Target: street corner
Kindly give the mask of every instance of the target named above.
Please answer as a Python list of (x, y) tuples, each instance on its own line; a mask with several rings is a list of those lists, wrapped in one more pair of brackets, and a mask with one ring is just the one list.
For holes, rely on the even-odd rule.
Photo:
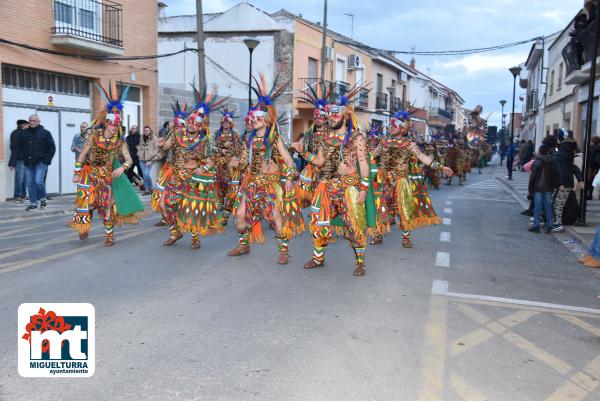
[(588, 310), (559, 305), (525, 305), (516, 299), (514, 303), (457, 296), (452, 293), (443, 294), (439, 289), (432, 294), (426, 329), (420, 377), (420, 400), (506, 400), (563, 401), (569, 400), (588, 401), (597, 400), (600, 395), (600, 352), (590, 352), (590, 348), (598, 350), (600, 346), (600, 310)]

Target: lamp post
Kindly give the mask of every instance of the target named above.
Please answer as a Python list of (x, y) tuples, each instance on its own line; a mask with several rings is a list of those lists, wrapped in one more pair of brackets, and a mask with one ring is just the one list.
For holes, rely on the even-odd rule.
[(260, 43), (260, 41), (256, 39), (248, 38), (250, 39), (244, 39), (244, 43), (245, 43), (249, 51), (250, 56), (249, 59), (249, 81), (248, 86), (249, 84), (248, 93), (248, 110), (250, 110), (251, 104), (251, 99), (252, 77), (252, 55), (254, 50)]
[(516, 83), (516, 79), (519, 75), (522, 69), (520, 66), (516, 66), (509, 69), (509, 70), (513, 76), (513, 99), (512, 103), (511, 126), (510, 140), (509, 147), (509, 151), (507, 157), (508, 180), (512, 180), (512, 176), (514, 159), (514, 144), (513, 146), (514, 138), (514, 131), (515, 109)]
[[(502, 141), (505, 142), (505, 137), (504, 139), (505, 131), (505, 120), (504, 107), (507, 102), (506, 100), (500, 100), (499, 103), (501, 104), (502, 112), (501, 117)], [(504, 158), (503, 151), (504, 143), (502, 143), (500, 147), (500, 166), (502, 166), (503, 156)]]

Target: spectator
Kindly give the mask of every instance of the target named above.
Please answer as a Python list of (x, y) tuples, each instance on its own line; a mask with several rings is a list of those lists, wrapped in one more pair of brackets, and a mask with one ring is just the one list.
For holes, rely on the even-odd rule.
[(18, 153), (25, 167), (25, 177), (29, 194), (30, 205), (25, 210), (37, 209), (38, 205), (38, 198), (40, 201), (40, 207), (45, 208), (47, 204), (47, 197), (45, 185), (45, 175), (55, 153), (55, 145), (51, 133), (45, 129), (40, 123), (40, 118), (34, 114), (29, 117), (29, 127), (23, 132), (18, 143)]
[(534, 145), (532, 141), (533, 140), (528, 140), (527, 143), (527, 151), (525, 159), (526, 159), (523, 164), (523, 166), (533, 159), (535, 151), (534, 149)]
[(518, 147), (518, 161), (517, 165), (518, 169), (522, 171), (522, 167), (526, 158), (527, 152), (527, 144), (525, 140), (521, 140), (521, 141)]
[(172, 121), (170, 120), (168, 120), (164, 122), (162, 127), (159, 131), (159, 135), (158, 133), (159, 138), (163, 138), (167, 136), (172, 127)]
[[(143, 173), (140, 164), (140, 162), (137, 151), (137, 147), (140, 143), (141, 138), (136, 125), (132, 125), (129, 130), (129, 134), (126, 139), (128, 147), (129, 152), (132, 159), (133, 163), (131, 168), (127, 170), (127, 175), (131, 183), (138, 181), (134, 179), (134, 173), (133, 169), (137, 167), (137, 175), (143, 179)], [(145, 190), (145, 189), (142, 183), (140, 190)]]
[(72, 141), (71, 150), (75, 155), (75, 160), (77, 161), (82, 150), (86, 139), (88, 124), (87, 122), (82, 122), (80, 125), (80, 132), (75, 134)]
[[(595, 268), (600, 268), (600, 225), (596, 231), (595, 237), (590, 245), (588, 255), (582, 256), (579, 260), (579, 262), (584, 264), (586, 267)], [(597, 297), (600, 299), (600, 296)]]
[(507, 152), (506, 150), (507, 157), (506, 168), (507, 166), (508, 175), (505, 177), (510, 180), (512, 176), (512, 171), (514, 171), (513, 164), (514, 166), (514, 158), (516, 150), (517, 149), (515, 149), (517, 145), (514, 143), (509, 143), (507, 146)]
[(587, 161), (588, 171), (586, 186), (586, 191), (585, 192), (588, 200), (592, 200), (593, 187), (591, 184), (594, 178), (600, 169), (600, 136), (594, 136), (591, 141), (591, 145), (587, 155), (588, 157)]
[(575, 175), (580, 184), (577, 185), (582, 185), (582, 174), (579, 168), (574, 165), (574, 157), (577, 150), (577, 142), (572, 138), (568, 137), (558, 146), (558, 151), (552, 155), (557, 165), (559, 176), (559, 180), (558, 187), (555, 191), (554, 198), (554, 205), (555, 225), (552, 231), (559, 232), (564, 229), (562, 222), (563, 210), (570, 193), (575, 187), (573, 176)]
[(552, 220), (553, 222), (552, 195), (558, 184), (558, 171), (555, 162), (550, 154), (550, 150), (548, 146), (542, 144), (539, 149), (539, 154), (533, 163), (532, 169), (529, 181), (529, 194), (533, 196), (534, 204), (534, 217), (533, 226), (528, 229), (529, 232), (540, 233), (541, 213), (543, 208), (546, 223), (545, 228), (546, 232), (550, 233), (553, 227)]
[(18, 150), (18, 142), (23, 134), (23, 130), (28, 129), (28, 121), (24, 120), (17, 120), (17, 127), (10, 135), (10, 152), (11, 152), (8, 165), (9, 165), (10, 170), (15, 170), (14, 195), (14, 201), (17, 202), (23, 203), (26, 196), (25, 168)]
[(149, 126), (145, 126), (143, 130), (143, 136), (137, 148), (137, 152), (143, 172), (143, 178), (145, 190), (144, 195), (149, 195), (153, 187), (151, 171), (154, 162), (157, 158), (159, 151), (157, 143), (157, 139)]

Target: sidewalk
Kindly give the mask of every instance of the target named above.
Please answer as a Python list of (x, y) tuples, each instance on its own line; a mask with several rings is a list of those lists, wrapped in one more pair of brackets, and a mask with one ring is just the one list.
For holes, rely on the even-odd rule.
[[(43, 209), (39, 208), (27, 211), (25, 209), (29, 203), (26, 200), (23, 204), (12, 201), (0, 202), (0, 223), (13, 222), (21, 221), (59, 215), (71, 215), (74, 210), (74, 194), (60, 196), (51, 196), (51, 200), (48, 200), (47, 207)], [(144, 207), (149, 210), (150, 196), (143, 196), (139, 194), (140, 198), (144, 204)]]
[[(520, 203), (523, 209), (527, 209), (529, 205), (527, 198), (529, 177), (529, 173), (517, 171), (513, 171), (513, 180), (510, 181), (506, 178), (507, 172), (506, 166), (495, 165), (490, 167), (493, 175), (511, 191), (515, 197)], [(565, 226), (565, 232), (577, 238), (587, 249), (594, 238), (598, 225), (600, 225), (600, 200), (587, 201), (587, 209), (586, 220), (587, 226)]]

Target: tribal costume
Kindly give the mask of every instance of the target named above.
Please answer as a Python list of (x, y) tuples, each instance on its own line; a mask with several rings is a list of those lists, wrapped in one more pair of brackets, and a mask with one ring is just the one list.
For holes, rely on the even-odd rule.
[[(316, 88), (310, 86), (302, 92), (300, 99), (312, 104), (313, 106), (313, 122), (303, 137), (304, 151), (309, 153), (316, 154), (317, 148), (323, 139), (323, 135), (327, 125), (327, 114), (324, 109), (327, 103), (326, 94), (326, 84), (322, 81), (318, 81)], [(306, 160), (307, 164), (299, 176), (297, 184), (297, 193), (303, 207), (310, 205), (316, 185), (316, 178), (319, 172), (319, 168)]]
[[(460, 187), (463, 185), (464, 174), (465, 154), (464, 145), (464, 141), (460, 135), (456, 134), (451, 137), (448, 149), (446, 161), (446, 165), (452, 169), (458, 178)], [(453, 176), (449, 176), (447, 179), (446, 185), (451, 185)]]
[(329, 116), (329, 127), (317, 149), (317, 154), (306, 151), (303, 158), (320, 167), (317, 177), (317, 185), (314, 192), (311, 207), (310, 229), (314, 248), (311, 260), (303, 266), (308, 270), (324, 265), (326, 247), (330, 242), (334, 220), (339, 216), (343, 222), (345, 235), (354, 251), (356, 264), (355, 276), (365, 275), (365, 253), (367, 238), (367, 215), (365, 203), (370, 182), (368, 152), (365, 137), (356, 130), (357, 126), (350, 100), (364, 88), (359, 86), (354, 88), (338, 100), (332, 99), (325, 109)]
[(244, 146), (240, 137), (234, 127), (234, 114), (225, 108), (222, 113), (221, 127), (217, 131), (214, 138), (213, 157), (217, 173), (216, 178), (220, 207), (222, 208), (223, 224), (226, 225), (229, 216), (233, 208), (233, 204), (235, 200), (235, 195), (239, 187), (240, 173), (239, 169), (230, 167), (231, 160), (235, 156), (240, 157)]
[[(428, 179), (434, 189), (439, 190), (440, 182), (440, 171), (438, 170), (425, 167), (424, 170), (425, 177)], [(437, 146), (434, 137), (430, 142), (424, 143), (422, 152), (433, 160), (438, 161), (438, 157)]]
[(383, 187), (384, 198), (388, 216), (393, 220), (398, 219), (397, 226), (402, 232), (402, 243), (405, 248), (411, 248), (410, 231), (419, 228), (439, 223), (439, 219), (434, 211), (424, 180), (422, 163), (437, 172), (444, 170), (449, 175), (453, 174), (451, 170), (446, 168), (421, 152), (408, 133), (410, 126), (410, 117), (407, 112), (403, 111), (394, 114), (390, 120), (389, 135), (383, 139), (380, 148), (384, 180)]
[[(88, 238), (91, 225), (92, 211), (96, 210), (102, 218), (105, 231), (105, 246), (112, 246), (114, 242), (114, 224), (137, 223), (143, 215), (143, 205), (123, 172), (132, 166), (132, 160), (121, 134), (121, 113), (123, 106), (123, 101), (126, 97), (130, 86), (118, 90), (116, 82), (112, 82), (108, 92), (98, 85), (99, 91), (106, 104), (99, 117), (94, 121), (92, 134), (87, 138), (85, 145), (76, 162), (73, 181), (77, 183), (77, 190), (75, 202), (75, 211), (71, 225), (79, 232), (80, 239), (84, 240)], [(124, 160), (123, 166), (119, 161), (119, 157)]]
[[(240, 162), (248, 165), (248, 170), (240, 185), (233, 210), (239, 234), (239, 245), (229, 252), (228, 256), (237, 256), (249, 253), (249, 243), (261, 243), (265, 241), (262, 232), (261, 218), (267, 220), (275, 231), (275, 237), (279, 243), (279, 255), (278, 264), (288, 264), (288, 244), (290, 239), (304, 231), (304, 223), (299, 204), (292, 182), (294, 167), (293, 161), (286, 148), (277, 126), (277, 114), (273, 103), (274, 99), (282, 93), (286, 85), (276, 88), (277, 78), (271, 91), (267, 92), (265, 78), (261, 73), (259, 83), (255, 80), (257, 88), (251, 88), (258, 95), (258, 104), (250, 114), (254, 129), (247, 135), (245, 155)], [(282, 175), (286, 178), (285, 185), (280, 184)]]
[(187, 117), (186, 124), (173, 131), (171, 137), (163, 143), (162, 148), (172, 150), (171, 172), (164, 177), (164, 188), (161, 198), (165, 220), (169, 226), (170, 235), (168, 240), (163, 243), (166, 247), (174, 244), (183, 236), (183, 232), (190, 232), (192, 236), (191, 248), (196, 249), (200, 247), (199, 235), (207, 236), (223, 232), (222, 222), (218, 207), (215, 183), (215, 169), (210, 158), (211, 154), (210, 134), (208, 117), (211, 109), (217, 107), (224, 102), (226, 98), (216, 101), (216, 95), (215, 90), (207, 95), (205, 89), (203, 95), (194, 87), (196, 103), (191, 114)]
[(480, 116), (483, 109), (481, 105), (478, 105), (471, 113), (468, 123), (467, 143), (472, 150), (472, 166), (478, 168), (478, 171), (481, 175), (481, 169), (486, 165), (486, 143), (485, 143), (487, 127), (487, 121)]

